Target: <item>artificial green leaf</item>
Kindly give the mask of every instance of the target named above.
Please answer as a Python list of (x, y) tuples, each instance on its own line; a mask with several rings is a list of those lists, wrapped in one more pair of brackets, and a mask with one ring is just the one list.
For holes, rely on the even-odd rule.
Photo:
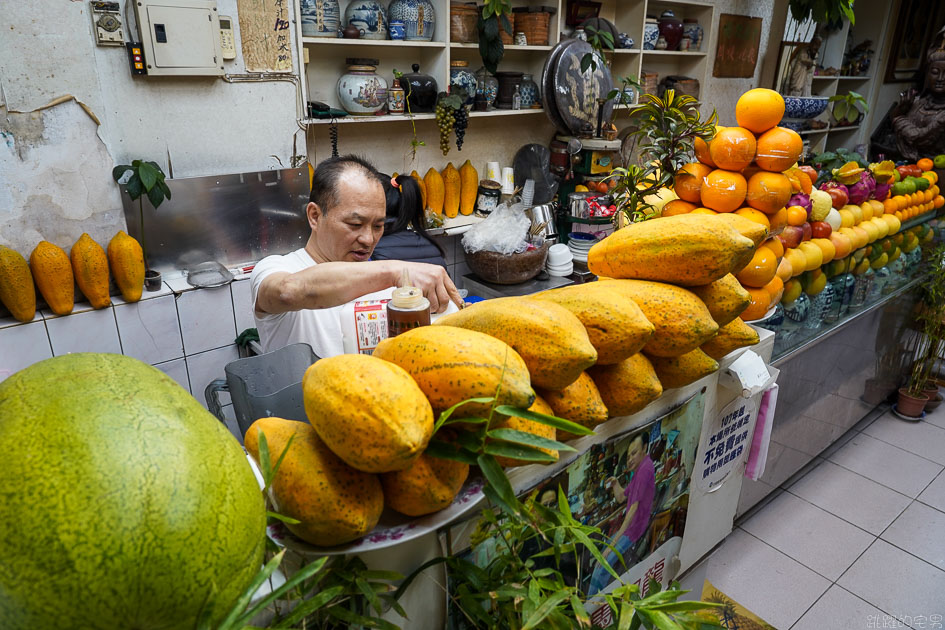
[(507, 34), (512, 35), (513, 33), (513, 28), (506, 14), (502, 14), (499, 18), (501, 26), (505, 30)]
[(283, 550), (270, 560), (254, 577), (252, 581), (235, 603), (228, 614), (218, 626), (218, 630), (227, 630), (236, 620), (249, 603), (252, 597), (262, 584), (267, 580), (280, 564), (285, 551)]
[(492, 40), (499, 37), (499, 24), (497, 18), (490, 18), (484, 15), (485, 19), (483, 26), (484, 33), (487, 40)]
[(123, 175), (128, 171), (133, 169), (130, 165), (120, 165), (113, 168), (112, 173), (113, 178), (116, 182), (120, 180)]
[(500, 405), (495, 408), (495, 412), (504, 415), (523, 418), (527, 419), (560, 429), (576, 435), (594, 435), (593, 431), (583, 426), (565, 419), (507, 405)]
[(505, 512), (509, 514), (514, 514), (518, 513), (518, 505), (517, 501), (509, 502), (504, 499), (491, 485), (485, 485), (482, 490), (485, 497), (490, 501), (495, 504)]
[(446, 442), (439, 440), (431, 440), (424, 452), (427, 455), (434, 457), (462, 462), (471, 465), (477, 465), (476, 455), (450, 442)]
[(171, 190), (165, 182), (163, 178), (160, 178), (157, 183), (164, 195), (167, 200), (171, 200)]
[(299, 524), (301, 521), (285, 515), (280, 514), (276, 512), (270, 511), (267, 510), (266, 514), (267, 516), (288, 524)]
[(265, 434), (262, 430), (258, 430), (258, 443), (257, 447), (259, 454), (259, 459), (258, 464), (263, 478), (264, 486), (264, 490), (269, 488), (273, 478), (268, 441)]
[(305, 599), (294, 608), (289, 615), (279, 621), (273, 628), (280, 629), (293, 627), (296, 623), (325, 606), (335, 598), (343, 594), (344, 590), (343, 586), (337, 585), (319, 592), (309, 598)]
[(500, 428), (487, 431), (486, 436), (493, 439), (500, 440), (542, 448), (563, 451), (576, 451), (573, 447), (560, 442), (539, 436), (532, 433), (506, 428)]
[(144, 193), (144, 189), (140, 179), (135, 172), (133, 173), (126, 183), (126, 190), (132, 200), (136, 200)]
[(580, 63), (580, 67), (581, 73), (586, 73), (591, 66), (593, 62), (593, 58), (591, 54), (585, 54), (581, 59)]
[(145, 190), (150, 193), (157, 179), (159, 171), (149, 164), (143, 161), (139, 166), (137, 170), (139, 177), (140, 177)]
[(149, 200), (154, 208), (156, 209), (160, 206), (164, 199), (163, 191), (158, 187), (152, 187), (147, 194)]
[(523, 445), (512, 444), (507, 442), (487, 442), (483, 448), (484, 452), (490, 455), (532, 462), (553, 462), (557, 461), (557, 457), (538, 449)]

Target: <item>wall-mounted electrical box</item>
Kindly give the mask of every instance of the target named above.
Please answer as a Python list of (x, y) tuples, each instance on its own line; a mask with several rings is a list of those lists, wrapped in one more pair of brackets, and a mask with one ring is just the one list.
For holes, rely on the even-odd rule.
[(220, 21), (215, 0), (133, 0), (140, 38), (144, 51), (147, 74), (151, 76), (220, 76), (224, 74), (220, 32)]
[(97, 45), (104, 46), (124, 46), (120, 8), (118, 2), (98, 1), (91, 1), (90, 6), (90, 13)]

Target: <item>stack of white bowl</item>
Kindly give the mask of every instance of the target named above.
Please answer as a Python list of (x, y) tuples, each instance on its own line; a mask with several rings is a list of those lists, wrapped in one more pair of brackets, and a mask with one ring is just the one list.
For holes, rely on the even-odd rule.
[(579, 233), (573, 232), (569, 234), (568, 247), (572, 255), (574, 261), (580, 262), (586, 264), (588, 251), (597, 241), (597, 237), (593, 235), (585, 233)]
[(558, 243), (553, 245), (549, 248), (545, 266), (545, 270), (549, 275), (563, 277), (571, 275), (573, 272), (572, 254), (568, 246), (562, 243)]

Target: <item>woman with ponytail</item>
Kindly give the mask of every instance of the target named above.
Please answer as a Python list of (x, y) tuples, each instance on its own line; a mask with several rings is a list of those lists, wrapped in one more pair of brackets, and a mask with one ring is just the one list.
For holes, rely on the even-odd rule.
[(437, 264), (446, 268), (445, 253), (441, 246), (428, 235), (424, 226), (424, 210), (422, 206), (421, 193), (417, 183), (410, 175), (401, 175), (396, 178), (392, 178), (382, 175), (381, 179), (386, 195), (386, 218), (384, 232), (373, 253), (373, 260), (399, 260)]

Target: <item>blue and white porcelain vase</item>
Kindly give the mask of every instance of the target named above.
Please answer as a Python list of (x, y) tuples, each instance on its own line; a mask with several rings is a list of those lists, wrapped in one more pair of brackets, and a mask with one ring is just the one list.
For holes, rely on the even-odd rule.
[(485, 69), (485, 67), (481, 67), (476, 73), (477, 83), (477, 94), (482, 94), (486, 101), (487, 109), (493, 109), (497, 98), (498, 90), (498, 80)]
[(688, 36), (690, 40), (689, 51), (699, 51), (701, 48), (702, 42), (704, 35), (704, 29), (698, 22), (698, 21), (692, 18), (687, 18), (683, 20), (683, 30), (684, 36)]
[(300, 7), (302, 26), (302, 35), (308, 37), (324, 37), (337, 38), (340, 27), (340, 9), (338, 0), (301, 0)]
[(405, 41), (431, 41), (434, 35), (435, 21), (435, 10), (433, 4), (428, 0), (392, 0), (388, 7), (388, 15), (390, 20), (404, 21), (405, 29)]
[(465, 91), (465, 96), (464, 105), (473, 105), (477, 89), (477, 80), (474, 74), (467, 69), (468, 62), (460, 60), (455, 60), (450, 62), (450, 86), (452, 92), (452, 88), (460, 88)]
[(387, 106), (388, 86), (385, 80), (374, 72), (379, 61), (375, 59), (349, 58), (345, 60), (348, 65), (346, 73), (340, 77), (337, 86), (337, 91), (342, 108), (353, 116), (366, 116), (375, 115)]
[(345, 23), (354, 26), (359, 29), (361, 39), (384, 40), (388, 38), (387, 15), (385, 7), (375, 0), (351, 0), (345, 11)]
[(523, 109), (536, 108), (541, 107), (541, 101), (539, 88), (531, 74), (524, 74), (520, 85), (521, 107)]
[(652, 17), (647, 17), (645, 21), (642, 45), (643, 50), (655, 50), (659, 35), (659, 27), (657, 19)]

